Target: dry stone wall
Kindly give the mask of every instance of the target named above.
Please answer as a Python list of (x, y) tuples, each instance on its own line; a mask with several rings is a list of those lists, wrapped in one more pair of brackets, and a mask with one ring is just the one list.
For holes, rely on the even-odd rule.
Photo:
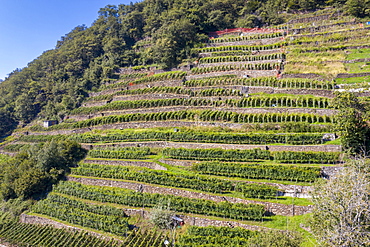
[(265, 45), (274, 44), (282, 40), (282, 37), (276, 37), (274, 38), (267, 38), (261, 39), (247, 40), (230, 42), (214, 43), (208, 43), (207, 46), (208, 47), (230, 46), (247, 45), (253, 46), (256, 45)]
[(281, 78), (295, 78), (312, 79), (316, 79), (321, 80), (319, 79), (323, 80), (322, 76), (317, 74), (311, 73), (297, 73), (295, 74), (283, 74), (282, 73)]
[(118, 88), (113, 89), (109, 89), (98, 92), (93, 92), (89, 93), (89, 97), (93, 97), (97, 96), (102, 95), (112, 94), (120, 91), (127, 90), (139, 89), (149, 87), (154, 87), (163, 86), (172, 87), (181, 86), (182, 84), (182, 80), (167, 80), (163, 81), (158, 81), (148, 82), (132, 85), (123, 85)]
[[(123, 142), (114, 144), (115, 147), (139, 147), (143, 146), (153, 148), (165, 148), (169, 147), (174, 148), (202, 149), (218, 148), (227, 149), (236, 149), (245, 150), (258, 148), (263, 150), (267, 149), (271, 151), (312, 151), (316, 152), (320, 151), (327, 152), (341, 152), (341, 145), (258, 145), (236, 144), (230, 144), (208, 143), (175, 142), (159, 141), (150, 141), (148, 142)], [(89, 148), (100, 147), (112, 147), (112, 144), (102, 144), (100, 145), (85, 145), (83, 146)]]
[(116, 187), (128, 189), (150, 193), (156, 193), (172, 195), (185, 197), (190, 198), (202, 199), (215, 201), (220, 202), (227, 201), (232, 203), (257, 204), (261, 204), (265, 206), (267, 212), (276, 215), (282, 215), (287, 216), (300, 215), (305, 214), (311, 212), (312, 208), (311, 206), (300, 206), (279, 204), (277, 203), (263, 202), (230, 197), (224, 196), (219, 196), (196, 192), (183, 190), (179, 189), (162, 187), (158, 187), (149, 185), (144, 185), (140, 183), (119, 181), (115, 180), (110, 180), (87, 178), (68, 176), (68, 181), (72, 181), (81, 183), (87, 185), (101, 186)]
[(88, 127), (90, 128), (72, 129), (59, 130), (40, 132), (28, 132), (29, 134), (36, 135), (56, 135), (60, 134), (64, 135), (84, 133), (90, 131), (94, 129), (102, 130), (115, 129), (122, 129), (141, 128), (145, 128), (168, 127), (181, 127), (204, 126), (220, 127), (237, 128), (241, 128), (244, 124), (233, 123), (221, 122), (207, 122), (185, 121), (156, 121), (154, 122), (134, 122), (111, 124), (103, 125)]
[(323, 15), (308, 17), (296, 19), (291, 20), (286, 23), (290, 24), (303, 23), (311, 22), (315, 22), (325, 20), (329, 20), (327, 19), (337, 17), (343, 14), (340, 12), (335, 12), (335, 13)]
[(336, 78), (348, 78), (359, 77), (370, 76), (370, 72), (366, 73), (342, 73), (338, 74)]
[[(259, 50), (258, 55), (266, 55), (275, 53), (279, 53), (283, 51), (279, 48), (279, 49), (262, 50)], [(203, 53), (199, 53), (199, 57), (208, 57), (212, 56), (212, 53), (210, 52), (205, 52)], [(245, 55), (248, 55), (247, 51)], [(251, 54), (252, 56), (252, 51)], [(232, 55), (231, 53), (230, 55)]]
[(341, 171), (344, 167), (336, 166), (326, 166), (328, 167), (323, 167), (322, 169), (322, 173), (324, 177), (328, 179), (335, 178), (336, 174)]
[[(155, 170), (166, 170), (168, 169), (158, 164), (153, 162), (135, 161), (115, 160), (110, 160), (90, 159), (86, 159), (85, 158), (84, 163), (96, 164), (103, 165), (112, 165), (129, 166), (144, 167), (149, 168)], [(92, 145), (81, 145), (85, 148), (88, 148)]]
[(273, 60), (260, 60), (252, 61), (234, 62), (228, 62), (210, 63), (202, 63), (197, 67), (204, 68), (209, 67), (222, 66), (237, 65), (252, 64), (269, 63), (273, 64), (274, 63), (281, 63), (282, 60), (280, 59), (275, 59)]
[(276, 76), (277, 74), (277, 70), (246, 70), (242, 71), (236, 70), (232, 70), (234, 71), (225, 71), (215, 72), (200, 74), (190, 75), (186, 76), (187, 81), (188, 80), (195, 79), (199, 79), (211, 77), (229, 75), (236, 75), (240, 77), (244, 77), (242, 76), (247, 75), (252, 78), (257, 77), (269, 77)]

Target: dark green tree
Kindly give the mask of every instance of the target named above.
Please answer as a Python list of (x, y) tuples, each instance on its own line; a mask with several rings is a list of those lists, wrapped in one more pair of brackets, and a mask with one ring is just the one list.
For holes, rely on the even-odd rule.
[(370, 130), (368, 125), (366, 121), (367, 115), (366, 105), (360, 102), (358, 98), (352, 93), (348, 92), (344, 92), (342, 93), (338, 93), (332, 102), (333, 107), (339, 111), (335, 116), (335, 124), (336, 130), (340, 136), (341, 140), (342, 148), (346, 151), (351, 154), (360, 154), (365, 155), (368, 153), (369, 139)]

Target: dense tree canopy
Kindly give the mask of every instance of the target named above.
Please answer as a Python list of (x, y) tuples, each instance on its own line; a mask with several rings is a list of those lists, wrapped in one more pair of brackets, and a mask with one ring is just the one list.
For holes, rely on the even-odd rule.
[(1, 168), (0, 181), (0, 195), (1, 199), (6, 200), (17, 198), (25, 199), (38, 197), (42, 193), (46, 191), (53, 184), (60, 180), (71, 167), (76, 165), (78, 161), (82, 159), (86, 154), (86, 150), (82, 149), (78, 143), (71, 141), (63, 141), (55, 142), (49, 142), (32, 146), (28, 149), (22, 151), (14, 158), (0, 164)]

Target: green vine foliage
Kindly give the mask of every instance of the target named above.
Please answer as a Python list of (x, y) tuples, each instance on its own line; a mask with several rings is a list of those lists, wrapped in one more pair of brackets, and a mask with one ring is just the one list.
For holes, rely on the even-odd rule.
[(265, 213), (264, 206), (256, 204), (249, 204), (222, 202), (219, 203), (201, 199), (192, 199), (184, 197), (169, 195), (144, 193), (118, 188), (90, 186), (72, 182), (63, 182), (53, 189), (55, 192), (73, 196), (84, 199), (93, 200), (103, 202), (115, 203), (123, 205), (138, 207), (156, 207), (161, 202), (170, 206), (171, 209), (178, 212), (191, 213), (224, 217), (235, 219), (239, 219), (260, 220)]

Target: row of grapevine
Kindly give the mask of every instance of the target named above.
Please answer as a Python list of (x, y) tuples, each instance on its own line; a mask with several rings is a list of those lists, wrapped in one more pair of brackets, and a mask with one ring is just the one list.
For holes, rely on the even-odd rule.
[(149, 75), (146, 73), (140, 73), (136, 72), (138, 73), (121, 74), (120, 73), (119, 78), (120, 80), (129, 79), (135, 79), (143, 77)]
[(245, 197), (252, 198), (263, 198), (276, 197), (278, 190), (276, 187), (262, 184), (250, 184), (239, 182), (232, 182), (228, 180), (213, 178), (207, 178), (206, 176), (202, 176), (189, 174), (188, 175), (166, 171), (155, 171), (147, 169), (142, 169), (138, 171), (126, 167), (89, 164), (85, 164), (81, 163), (77, 168), (72, 168), (72, 174), (76, 175), (97, 177), (129, 180), (147, 183), (164, 185), (181, 188), (188, 188), (203, 191), (217, 193), (224, 193), (234, 191), (239, 191), (243, 193)]
[(209, 110), (203, 111), (192, 111), (182, 110), (184, 111), (151, 113), (139, 113), (119, 115), (114, 115), (103, 117), (98, 117), (91, 119), (79, 121), (72, 123), (63, 123), (46, 128), (36, 125), (30, 127), (30, 130), (35, 131), (47, 131), (63, 129), (73, 129), (90, 127), (99, 125), (119, 123), (129, 122), (146, 121), (184, 120), (190, 120), (213, 121), (219, 121), (239, 123), (268, 123), (291, 122), (323, 123), (332, 123), (334, 119), (329, 116), (322, 116), (314, 114), (298, 113), (258, 113), (254, 114), (230, 112), (226, 111), (213, 111)]
[(275, 53), (273, 54), (262, 55), (248, 56), (222, 56), (216, 57), (218, 56), (206, 57), (200, 58), (199, 61), (200, 64), (210, 63), (214, 63), (233, 62), (242, 62), (253, 61), (268, 60), (285, 59), (285, 54), (281, 53)]
[(163, 154), (168, 157), (176, 159), (195, 160), (207, 160), (230, 161), (237, 161), (244, 162), (260, 160), (271, 160), (283, 163), (308, 163), (319, 164), (338, 163), (340, 160), (340, 152), (324, 152), (302, 151), (273, 151), (257, 149), (243, 150), (236, 149), (228, 150), (218, 148), (208, 149), (197, 149), (175, 148), (163, 148)]
[(197, 149), (175, 148), (163, 148), (163, 155), (174, 159), (197, 160), (208, 160), (231, 161), (247, 161), (270, 160), (270, 151), (266, 150), (262, 150), (258, 148), (254, 149), (245, 150), (233, 149), (227, 150), (219, 148), (207, 149)]
[(333, 118), (329, 116), (322, 116), (314, 114), (298, 113), (258, 113), (252, 114), (244, 113), (240, 113), (225, 111), (218, 111), (206, 110), (197, 115), (198, 119), (205, 121), (222, 121), (238, 123), (269, 123), (292, 122), (297, 122), (320, 123), (329, 123), (333, 122)]
[(113, 247), (126, 246), (114, 240), (110, 240), (110, 241), (96, 237), (84, 231), (71, 231), (63, 228), (57, 229), (51, 226), (46, 226), (30, 224), (20, 223), (16, 221), (9, 222), (4, 222), (0, 224), (0, 238), (16, 246), (53, 247), (92, 247), (90, 246), (99, 247)]
[(340, 152), (297, 152), (281, 151), (279, 152), (272, 152), (272, 156), (275, 161), (283, 163), (313, 163), (329, 164), (338, 163), (340, 159)]
[(149, 154), (150, 156), (151, 152), (150, 148), (146, 147), (126, 147), (124, 148), (115, 148), (95, 149), (91, 150), (88, 152), (88, 156), (94, 158), (99, 158), (118, 159), (146, 159)]
[(123, 101), (117, 101), (100, 106), (84, 107), (77, 108), (72, 111), (70, 115), (86, 114), (90, 114), (105, 111), (113, 111), (129, 109), (154, 108), (158, 107), (179, 106), (213, 106), (218, 107), (222, 106), (227, 107), (301, 107), (305, 108), (309, 107), (316, 108), (328, 108), (331, 101), (330, 98), (310, 96), (297, 96), (291, 95), (285, 96), (263, 95), (258, 96), (252, 96), (247, 98), (237, 99), (218, 100), (203, 98), (179, 98), (163, 99)]
[(247, 78), (211, 78), (192, 80), (186, 81), (182, 83), (186, 87), (193, 87), (216, 86), (234, 85), (255, 86), (264, 86), (282, 88), (295, 88), (318, 89), (325, 89), (330, 90), (335, 88), (334, 82), (320, 81), (309, 79), (294, 78), (290, 79), (278, 79), (274, 77), (269, 77)]
[(211, 47), (197, 48), (196, 50), (200, 53), (214, 52), (238, 50), (247, 51), (251, 51), (268, 50), (281, 48), (284, 44), (285, 43), (281, 43), (279, 44), (260, 45), (254, 46), (246, 45), (226, 46)]
[(197, 113), (193, 111), (177, 111), (175, 112), (171, 112), (149, 113), (142, 113), (144, 114), (139, 113), (119, 115), (114, 115), (103, 117), (99, 117), (91, 119), (76, 122), (72, 123), (63, 123), (56, 125), (51, 126), (48, 128), (43, 128), (40, 126), (35, 125), (30, 127), (30, 130), (35, 131), (42, 131), (42, 130), (46, 131), (64, 129), (73, 129), (90, 127), (99, 125), (119, 123), (129, 122), (144, 121), (154, 121), (177, 120), (181, 120), (185, 119), (194, 120), (194, 117)]
[(279, 69), (281, 65), (280, 63), (255, 63), (251, 64), (236, 64), (222, 65), (207, 67), (198, 67), (191, 69), (191, 73), (194, 74), (201, 74), (205, 73), (218, 72), (234, 70), (270, 70)]
[(31, 146), (28, 144), (9, 144), (5, 146), (2, 148), (6, 151), (11, 152), (18, 152), (23, 148), (27, 148)]
[(281, 143), (297, 145), (302, 144), (318, 144), (322, 143), (322, 134), (318, 133), (291, 133), (287, 134), (275, 133), (230, 133), (190, 131), (184, 132), (179, 131), (177, 132), (165, 132), (157, 130), (145, 130), (141, 131), (126, 131), (124, 132), (104, 135), (96, 134), (78, 134), (67, 137), (81, 143), (108, 142), (120, 142), (143, 141), (164, 141), (187, 142), (212, 143), (243, 144), (256, 144), (277, 143)]
[(144, 88), (140, 89), (128, 90), (124, 90), (117, 92), (113, 94), (106, 94), (88, 98), (86, 102), (95, 101), (105, 101), (103, 100), (109, 101), (113, 100), (113, 96), (128, 95), (139, 95), (143, 94), (162, 93), (177, 94), (181, 95), (198, 96), (242, 96), (239, 90), (229, 89), (217, 88), (213, 88), (196, 91), (192, 91), (192, 90), (181, 87), (162, 87), (158, 87)]
[(45, 215), (59, 219), (70, 223), (103, 231), (112, 233), (118, 235), (124, 235), (128, 230), (128, 226), (127, 217), (121, 215), (114, 212), (118, 209), (108, 206), (97, 206), (84, 203), (86, 205), (80, 205), (82, 203), (65, 197), (57, 195), (51, 195), (47, 197), (49, 198), (39, 201), (31, 210), (36, 213)]
[(284, 165), (277, 165), (255, 164), (232, 163), (210, 162), (200, 162), (202, 163), (197, 163), (192, 166), (192, 169), (198, 172), (205, 174), (211, 174), (220, 176), (237, 177), (245, 178), (250, 179), (266, 179), (288, 181), (296, 180), (297, 181), (308, 182), (312, 182), (321, 176), (321, 168), (317, 167), (288, 166)]
[[(45, 142), (53, 140), (70, 139), (82, 143), (107, 142), (121, 142), (125, 139), (136, 138), (135, 140), (145, 141), (154, 140), (169, 140), (173, 141), (191, 138), (189, 139), (199, 142), (208, 142), (207, 138), (217, 139), (217, 142), (232, 143), (257, 144), (274, 143), (284, 143), (284, 140), (278, 138), (282, 136), (286, 138), (285, 143), (292, 144), (309, 143), (316, 138), (320, 138), (319, 133), (333, 133), (333, 126), (329, 124), (323, 125), (317, 125), (304, 122), (286, 122), (277, 124), (273, 123), (257, 124), (248, 124), (243, 126), (250, 132), (248, 133), (233, 133), (221, 131), (199, 131), (195, 132), (191, 128), (183, 127), (177, 129), (180, 136), (172, 135), (174, 128), (179, 127), (175, 125), (164, 129), (153, 128), (149, 130), (144, 128), (142, 135), (134, 131), (129, 133), (123, 131), (119, 133), (115, 132), (113, 134), (108, 131), (103, 135), (90, 133), (67, 135), (23, 135), (18, 138), (18, 141), (25, 142)], [(266, 138), (267, 142), (259, 142), (257, 138), (261, 135), (259, 134), (266, 135), (263, 138)], [(223, 138), (224, 135), (233, 141), (228, 141)], [(312, 133), (308, 135), (301, 135), (301, 133)], [(182, 138), (181, 135), (190, 135)], [(291, 133), (291, 135), (287, 135), (283, 133)], [(241, 140), (246, 138), (245, 143)], [(168, 134), (161, 133), (166, 131)], [(277, 133), (281, 133), (277, 136), (275, 134)], [(319, 142), (322, 140), (315, 139)], [(170, 132), (164, 130), (172, 130)], [(267, 135), (269, 133), (274, 135)], [(235, 138), (233, 134), (237, 135)]]
[(230, 246), (237, 247), (248, 246), (248, 239), (257, 235), (259, 232), (247, 230), (239, 227), (234, 228), (226, 227), (219, 227), (211, 226), (205, 227), (191, 226), (187, 229), (186, 233), (179, 237), (178, 241), (176, 243), (176, 247), (185, 247), (218, 246)]
[[(215, 57), (224, 56), (241, 56), (250, 55), (254, 52), (250, 51), (236, 50), (230, 50), (232, 51), (227, 51), (215, 52), (207, 53), (211, 56), (217, 56)], [(272, 49), (271, 51), (273, 51)]]
[(277, 32), (275, 33), (267, 33), (251, 35), (238, 36), (230, 37), (223, 37), (210, 39), (209, 38), (208, 43), (215, 43), (234, 42), (250, 40), (267, 39), (279, 37), (283, 36), (283, 33), (281, 32)]
[(268, 95), (262, 95), (258, 96), (253, 96), (245, 98), (239, 100), (233, 99), (229, 99), (225, 101), (225, 106), (242, 107), (298, 107), (302, 107), (306, 108), (310, 107), (315, 108), (328, 108), (330, 104), (331, 99), (325, 97), (305, 96), (297, 95), (299, 96), (291, 95), (284, 96)]
[(214, 216), (225, 217), (233, 219), (250, 220), (261, 220), (265, 212), (264, 206), (255, 204), (230, 203), (228, 202), (217, 202), (201, 199), (192, 199), (184, 197), (170, 195), (135, 192), (134, 191), (120, 188), (95, 186), (90, 186), (72, 182), (60, 182), (58, 186), (54, 188), (55, 192), (74, 196), (79, 198), (119, 204), (124, 205), (138, 207), (156, 207), (159, 203), (163, 203), (163, 205), (169, 205), (170, 208), (178, 212), (200, 214)]
[(120, 82), (113, 84), (102, 86), (101, 89), (102, 90), (120, 87), (123, 86), (134, 85), (138, 84), (147, 83), (158, 81), (175, 80), (183, 80), (185, 77), (187, 73), (182, 71), (169, 71), (171, 72), (166, 72), (152, 75), (144, 77), (131, 81)]

